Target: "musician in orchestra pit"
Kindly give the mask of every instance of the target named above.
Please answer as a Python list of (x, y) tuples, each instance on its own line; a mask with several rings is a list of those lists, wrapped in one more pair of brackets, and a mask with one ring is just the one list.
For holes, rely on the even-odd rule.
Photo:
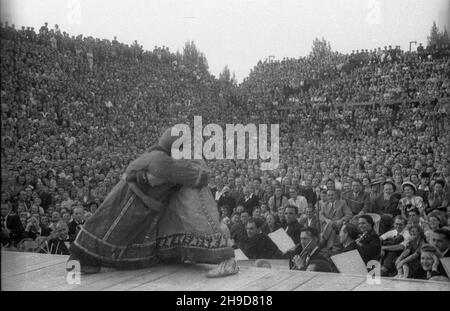
[(309, 271), (324, 272), (333, 272), (333, 268), (331, 264), (327, 259), (325, 254), (321, 250), (319, 243), (320, 239), (319, 237), (319, 233), (316, 229), (311, 227), (306, 227), (308, 228), (302, 229), (300, 238), (302, 249), (298, 248), (292, 255), (290, 259), (290, 269), (293, 270)]

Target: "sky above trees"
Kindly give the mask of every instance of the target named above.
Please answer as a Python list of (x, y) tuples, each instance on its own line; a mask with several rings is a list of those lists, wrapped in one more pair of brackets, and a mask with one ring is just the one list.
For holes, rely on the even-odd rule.
[(210, 72), (218, 77), (226, 65), (240, 82), (257, 62), (273, 55), (276, 60), (285, 57), (297, 58), (309, 54), (314, 38), (324, 38), (331, 43), (332, 49), (346, 54), (352, 50), (401, 45), (402, 49), (408, 50), (410, 41), (416, 41), (426, 45), (432, 24), (435, 20), (438, 28), (443, 31), (445, 23), (450, 23), (449, 0), (242, 0), (133, 0), (129, 1), (111, 0), (1, 0), (1, 19), (20, 26), (34, 26), (37, 30), (46, 21), (51, 26), (58, 24), (62, 30), (74, 35), (80, 34), (113, 40), (114, 35), (119, 41), (130, 44), (136, 39), (145, 49), (152, 50), (154, 46), (168, 46), (172, 52), (182, 51), (186, 41), (193, 40), (200, 51), (206, 56)]

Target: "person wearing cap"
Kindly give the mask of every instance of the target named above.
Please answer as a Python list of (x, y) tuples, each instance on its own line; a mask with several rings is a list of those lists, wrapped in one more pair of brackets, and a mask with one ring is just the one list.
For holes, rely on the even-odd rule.
[(200, 188), (208, 185), (208, 173), (203, 168), (187, 165), (185, 160), (176, 160), (171, 157), (171, 150), (172, 144), (179, 136), (171, 136), (171, 129), (167, 129), (160, 138), (158, 144), (129, 164), (123, 177), (107, 196), (96, 212), (81, 228), (70, 248), (71, 256), (69, 260), (76, 260), (80, 261), (82, 273), (98, 273), (101, 267), (110, 267), (122, 269), (142, 268), (152, 266), (158, 263), (156, 244), (156, 237), (158, 221), (168, 203), (170, 197), (180, 184)]
[(402, 184), (403, 196), (399, 202), (398, 208), (403, 216), (407, 217), (410, 210), (415, 208), (419, 210), (421, 214), (424, 210), (424, 205), (422, 197), (418, 196), (416, 186), (411, 182), (407, 181)]

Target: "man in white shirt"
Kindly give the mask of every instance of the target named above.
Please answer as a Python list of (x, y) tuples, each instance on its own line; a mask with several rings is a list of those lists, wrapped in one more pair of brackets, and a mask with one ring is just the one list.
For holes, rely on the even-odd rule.
[(288, 204), (291, 205), (297, 206), (298, 210), (298, 214), (299, 216), (304, 215), (308, 206), (308, 204), (306, 198), (302, 196), (297, 194), (297, 188), (295, 187), (290, 187), (289, 193), (290, 197), (289, 201), (288, 199)]
[(398, 256), (402, 253), (406, 246), (410, 238), (410, 235), (407, 228), (407, 219), (402, 216), (397, 216), (394, 221), (394, 229), (387, 232), (380, 236), (380, 239), (382, 243), (381, 254), (381, 272), (383, 276), (388, 276), (396, 273), (395, 262)]

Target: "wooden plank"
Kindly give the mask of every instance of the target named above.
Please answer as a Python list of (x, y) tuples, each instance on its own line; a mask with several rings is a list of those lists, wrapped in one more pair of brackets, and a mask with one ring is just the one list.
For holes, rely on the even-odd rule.
[(260, 268), (240, 267), (240, 270), (237, 274), (220, 278), (214, 278), (210, 279), (203, 276), (203, 279), (199, 281), (199, 286), (195, 286), (193, 290), (197, 290), (204, 291), (202, 290), (215, 291), (234, 291), (246, 286), (250, 283), (257, 280), (266, 275), (270, 274), (272, 270), (265, 268)]
[(202, 282), (206, 280), (205, 273), (211, 268), (206, 267), (206, 265), (186, 264), (182, 264), (180, 270), (173, 274), (162, 277), (155, 281), (138, 286), (131, 289), (133, 291), (144, 291), (148, 290), (157, 291), (173, 291), (192, 290)]
[[(122, 283), (131, 282), (135, 279), (143, 275), (153, 273), (153, 270), (157, 271), (159, 268), (146, 268), (148, 269), (130, 270), (117, 270), (106, 273), (107, 277), (105, 278), (100, 276), (100, 274), (90, 275), (90, 282), (83, 282), (83, 278), (80, 286), (75, 287), (71, 290), (78, 291), (88, 291), (109, 290), (109, 288)], [(160, 267), (164, 269), (166, 267)]]
[(317, 272), (317, 275), (313, 278), (292, 290), (297, 291), (329, 291), (331, 290), (348, 291), (352, 290), (356, 287), (366, 281), (366, 278), (358, 276), (349, 276), (336, 273), (323, 273)]
[[(64, 291), (77, 290), (75, 289), (91, 286), (92, 283), (99, 282), (112, 277), (117, 270), (112, 269), (108, 268), (102, 268), (99, 273), (93, 274), (80, 274), (80, 284), (70, 284), (67, 282), (61, 282), (53, 286), (51, 290), (58, 291)], [(67, 277), (66, 272), (64, 272)]]
[(22, 252), (18, 252), (2, 251), (1, 254), (1, 258), (2, 268), (16, 263), (20, 263), (22, 265), (30, 265), (42, 262), (48, 260), (56, 258), (68, 258), (68, 256), (62, 255), (43, 254), (37, 253)]
[[(264, 259), (264, 261), (266, 261), (270, 263), (272, 269), (283, 270), (289, 270), (289, 260), (285, 259)], [(255, 267), (254, 262), (255, 264), (255, 260), (240, 260), (242, 261), (238, 261), (238, 263), (239, 267)]]
[(381, 278), (380, 284), (369, 284), (368, 282), (364, 282), (353, 290), (358, 291), (450, 291), (450, 282), (438, 282), (418, 280), (412, 280), (410, 279), (406, 280), (402, 280), (385, 278)]
[(13, 276), (27, 273), (47, 267), (61, 264), (62, 263), (66, 263), (68, 256), (62, 256), (54, 255), (50, 257), (47, 255), (41, 255), (43, 256), (39, 261), (39, 258), (34, 258), (31, 265), (26, 257), (20, 256), (12, 263), (2, 265), (2, 271), (1, 276), (2, 280), (9, 277)]
[(275, 291), (290, 291), (304, 283), (307, 282), (316, 276), (317, 274), (316, 272), (298, 271), (293, 271), (289, 272), (293, 275), (292, 276), (284, 281), (276, 285), (269, 288), (268, 289), (268, 290)]
[(286, 271), (280, 271), (271, 269), (269, 273), (246, 285), (237, 289), (244, 291), (264, 291), (281, 283), (284, 282), (293, 277), (292, 272)]
[(58, 264), (31, 271), (27, 273), (15, 275), (4, 279), (2, 279), (2, 290), (15, 290), (38, 291), (48, 290), (52, 289), (55, 285), (66, 281), (66, 276), (65, 271), (66, 263), (65, 261)]
[(106, 290), (111, 291), (127, 291), (132, 289), (136, 287), (151, 283), (152, 282), (156, 282), (160, 279), (167, 276), (171, 275), (177, 272), (181, 269), (181, 266), (168, 266), (164, 267), (161, 267), (157, 269), (151, 269), (147, 272), (141, 275), (129, 280), (123, 281), (120, 283), (104, 289)]

